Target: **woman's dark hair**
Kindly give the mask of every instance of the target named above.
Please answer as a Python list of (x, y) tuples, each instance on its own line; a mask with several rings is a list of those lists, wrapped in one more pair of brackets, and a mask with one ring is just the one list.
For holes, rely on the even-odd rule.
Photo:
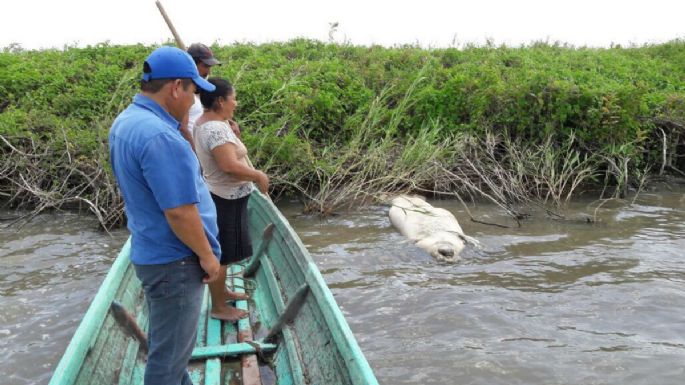
[(215, 104), (219, 98), (228, 98), (233, 92), (233, 87), (231, 83), (227, 80), (222, 78), (218, 78), (214, 77), (207, 80), (216, 87), (214, 91), (208, 92), (200, 89), (200, 100), (203, 107), (207, 109), (213, 109)]

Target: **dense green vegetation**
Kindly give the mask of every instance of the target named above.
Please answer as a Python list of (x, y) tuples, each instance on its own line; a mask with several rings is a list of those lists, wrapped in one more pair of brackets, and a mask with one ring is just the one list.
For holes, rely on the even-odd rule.
[[(683, 143), (685, 119), (685, 41), (650, 46), (602, 49), (577, 48), (539, 43), (520, 48), (476, 46), (459, 49), (422, 49), (410, 46), (393, 48), (346, 46), (298, 39), (287, 43), (214, 47), (215, 55), (225, 63), (212, 74), (230, 79), (236, 86), (240, 105), (237, 115), (254, 163), (272, 175), (275, 191), (292, 191), (308, 197), (311, 209), (327, 212), (354, 198), (368, 198), (370, 194), (406, 189), (483, 194), (505, 205), (532, 197), (560, 203), (580, 185), (611, 186), (610, 195), (640, 183), (648, 173), (683, 172)], [(0, 192), (18, 203), (37, 203), (17, 177), (26, 166), (43, 170), (47, 175), (31, 184), (47, 195), (61, 185), (60, 196), (87, 180), (88, 187), (79, 193), (93, 203), (97, 187), (112, 178), (105, 172), (92, 181), (96, 169), (106, 168), (106, 133), (112, 119), (134, 95), (142, 62), (152, 48), (141, 46), (101, 46), (41, 51), (6, 50), (0, 54), (0, 135), (7, 140), (0, 143), (5, 160), (19, 152), (49, 154), (3, 164)], [(79, 161), (91, 169), (83, 175), (69, 170)], [(120, 201), (111, 197), (99, 199), (120, 208)]]

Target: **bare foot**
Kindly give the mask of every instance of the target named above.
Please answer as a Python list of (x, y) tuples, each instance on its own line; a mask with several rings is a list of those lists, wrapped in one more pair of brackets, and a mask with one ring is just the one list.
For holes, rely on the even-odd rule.
[(226, 307), (220, 309), (214, 310), (209, 314), (213, 318), (225, 321), (234, 322), (247, 317), (250, 314), (246, 311), (231, 307), (226, 306)]
[(250, 296), (246, 293), (240, 293), (232, 291), (226, 287), (226, 291), (224, 292), (225, 300), (228, 301), (242, 300), (246, 300), (250, 299)]

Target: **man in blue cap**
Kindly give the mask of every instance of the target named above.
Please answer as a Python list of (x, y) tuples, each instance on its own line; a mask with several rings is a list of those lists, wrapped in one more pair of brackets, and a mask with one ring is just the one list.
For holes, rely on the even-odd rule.
[(212, 92), (215, 87), (200, 76), (193, 60), (186, 52), (174, 47), (160, 47), (145, 60), (140, 92), (114, 122), (109, 135), (111, 165), (123, 197), (131, 236), (131, 259), (138, 277), (142, 282), (149, 311), (148, 356), (144, 381), (145, 385), (192, 385), (186, 368), (195, 343), (204, 284), (216, 279), (220, 269), (219, 261), (220, 249), (217, 239), (218, 231), (214, 204), (200, 173), (199, 163), (190, 146), (179, 131), (179, 121), (184, 118), (193, 102), (196, 87)]

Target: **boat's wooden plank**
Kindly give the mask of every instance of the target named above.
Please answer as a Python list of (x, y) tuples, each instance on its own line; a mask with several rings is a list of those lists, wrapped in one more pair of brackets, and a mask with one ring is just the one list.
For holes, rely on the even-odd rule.
[[(75, 383), (82, 384), (112, 383), (119, 380), (121, 367), (125, 358), (128, 345), (132, 337), (129, 336), (128, 331), (123, 329), (115, 320), (110, 310), (108, 313), (99, 332), (99, 336), (83, 364)], [(127, 286), (135, 283), (136, 278), (132, 268), (128, 268), (122, 277), (121, 284), (116, 291), (114, 299), (117, 300), (124, 299), (128, 302), (133, 300), (133, 297), (126, 298), (125, 295)], [(129, 309), (134, 307), (134, 303), (125, 304)]]
[(268, 258), (263, 265), (263, 269), (262, 274), (266, 283), (270, 296), (275, 306), (276, 313), (267, 327), (273, 326), (272, 323), (276, 321), (279, 315), (282, 314), (286, 307), (282, 294), (279, 283), (274, 273), (274, 269), (273, 264), (270, 258)]
[[(258, 363), (256, 355), (251, 354), (241, 355), (242, 375), (242, 379), (243, 385), (261, 385), (261, 381)], [(253, 340), (253, 336), (249, 317), (238, 321), (238, 342), (247, 342)], [(243, 278), (238, 276), (245, 267), (241, 265), (233, 265), (231, 268), (233, 285), (234, 291), (238, 293), (245, 293)], [(236, 308), (247, 311), (249, 310), (247, 301), (240, 300), (235, 302)]]
[(221, 360), (218, 358), (213, 358), (211, 359), (207, 359), (205, 366), (205, 385), (221, 385)]
[[(74, 384), (78, 385), (83, 384), (89, 384), (92, 378), (100, 378), (103, 371), (110, 371), (106, 361), (104, 367), (98, 367), (98, 363), (103, 354), (104, 347), (108, 345), (115, 335), (122, 340), (128, 338), (119, 329), (119, 327), (112, 317), (106, 317), (100, 329), (101, 336), (97, 339), (95, 344), (89, 354), (88, 358), (83, 363)], [(117, 350), (107, 351), (108, 357), (112, 357), (112, 360), (120, 360)], [(111, 377), (108, 382), (111, 382)]]
[[(221, 346), (221, 327), (222, 321), (217, 319), (212, 318), (209, 314), (213, 305), (210, 298), (210, 307), (207, 312), (207, 347)], [(220, 385), (221, 379), (221, 360), (218, 358), (206, 359), (204, 378), (205, 376), (205, 385)]]
[(132, 382), (133, 374), (134, 370), (137, 363), (140, 347), (140, 343), (134, 339), (130, 339), (128, 344), (121, 369), (118, 377), (119, 379), (116, 385), (136, 385)]
[[(221, 345), (221, 331), (222, 321), (208, 316), (207, 319), (207, 342), (206, 346), (210, 346)], [(211, 310), (211, 305), (208, 310), (208, 315)], [(211, 303), (211, 298), (210, 300), (210, 305)]]
[(279, 316), (276, 321), (272, 326), (264, 340), (269, 341), (273, 340), (276, 336), (280, 335), (286, 324), (291, 323), (298, 315), (300, 310), (304, 304), (309, 291), (308, 285), (303, 284), (294, 295), (290, 297), (289, 301), (284, 311)]
[[(144, 302), (144, 298), (142, 294), (142, 285), (135, 274), (135, 270), (130, 263), (125, 274), (126, 278), (123, 279), (121, 283), (120, 290), (116, 297), (121, 304), (127, 309), (134, 310)], [(138, 314), (134, 311), (131, 311), (131, 314)]]
[(332, 332), (328, 329), (320, 308), (308, 301), (301, 310), (301, 317), (294, 320), (292, 327), (297, 335), (301, 348), (301, 355), (303, 364), (307, 369), (310, 376), (324, 383), (347, 384), (351, 384), (346, 363), (340, 353), (339, 348), (333, 341)]
[(139, 348), (139, 344), (137, 340), (130, 339), (128, 344), (121, 369), (118, 378), (116, 385), (131, 385), (131, 379), (136, 361), (136, 357), (138, 353)]
[[(202, 376), (202, 369), (196, 368), (189, 370), (189, 374), (193, 384), (198, 384), (201, 382)], [(139, 385), (143, 385), (141, 382), (140, 384), (136, 384)]]
[(269, 326), (273, 319), (278, 318), (278, 312), (265, 278), (263, 276), (263, 269), (259, 270), (254, 278), (256, 281), (260, 282), (259, 287), (254, 290), (251, 294), (252, 298), (250, 302), (251, 306), (251, 311), (254, 339), (262, 339), (268, 332)]
[(231, 366), (225, 364), (225, 368), (223, 374), (223, 380), (222, 384), (225, 385), (229, 385), (237, 383), (236, 372)]
[[(321, 329), (328, 331), (332, 334), (335, 345), (338, 349), (348, 369), (349, 376), (353, 384), (377, 384), (375, 377), (354, 338), (342, 314), (339, 310), (333, 297), (318, 269), (304, 246), (294, 232), (290, 231), (292, 244), (300, 250), (299, 259), (306, 263), (306, 280), (309, 285), (313, 295), (308, 298), (312, 305), (312, 309), (320, 310), (323, 314), (325, 321), (325, 326)], [(274, 215), (282, 216), (277, 210)], [(285, 226), (289, 227), (288, 222), (283, 222)]]
[[(292, 282), (292, 289), (297, 285), (294, 281), (295, 273), (291, 264), (286, 261), (280, 250), (283, 239), (281, 226), (277, 226), (277, 233), (272, 241), (272, 246), (267, 252), (267, 257), (263, 257), (263, 268), (258, 272), (259, 277), (258, 281), (267, 283), (269, 298), (260, 304), (264, 309), (265, 313), (270, 313), (269, 317), (265, 319), (266, 325), (270, 328), (285, 308), (283, 296), (287, 296), (288, 287), (281, 286), (287, 276)], [(302, 365), (298, 350), (299, 348), (291, 330), (285, 329), (282, 334), (282, 346), (274, 357), (275, 370), (279, 379), (279, 384), (294, 384), (301, 385), (305, 384), (305, 370)], [(255, 222), (259, 223), (258, 228), (264, 223), (271, 223), (275, 219), (265, 211), (258, 208), (254, 211)], [(272, 313), (265, 304), (271, 299), (276, 309)]]
[[(331, 345), (333, 338), (330, 331), (326, 327), (325, 320), (317, 304), (313, 298), (307, 298), (301, 314), (296, 320), (294, 329), (289, 332), (299, 337), (293, 340), (295, 347), (288, 350), (297, 353), (297, 358), (291, 353), (288, 358), (291, 364), (291, 370), (295, 371), (295, 380), (299, 375), (298, 370), (307, 378), (329, 383), (344, 384), (348, 375), (348, 368), (336, 345)], [(300, 284), (307, 281), (304, 272), (300, 271), (301, 267), (296, 261), (300, 256), (301, 250), (293, 245), (295, 244), (290, 234), (282, 232), (283, 228), (279, 228), (275, 237), (280, 246), (269, 251), (269, 261), (273, 263), (273, 272), (278, 271), (279, 295), (285, 296), (288, 301), (294, 296)], [(283, 308), (279, 308), (279, 314), (283, 312)], [(306, 368), (306, 372), (302, 371), (302, 367)]]
[[(135, 278), (130, 280), (124, 287), (124, 294), (120, 297), (122, 305), (129, 309), (133, 309), (133, 314), (137, 314), (136, 321), (141, 330), (146, 330), (147, 324), (147, 314), (142, 311), (135, 311), (143, 308), (144, 297), (140, 295), (142, 289), (139, 281)], [(128, 345), (123, 359), (123, 363), (119, 373), (117, 385), (133, 385), (132, 380), (133, 372), (137, 361), (140, 344), (136, 339), (129, 339)], [(130, 274), (134, 274), (133, 268), (129, 267)]]
[(275, 270), (280, 276), (280, 282), (284, 289), (284, 293), (288, 299), (295, 293), (301, 284), (305, 282), (305, 274), (298, 262), (298, 256), (299, 250), (293, 250), (290, 240), (289, 234), (284, 234), (279, 230), (277, 238), (278, 246), (271, 251), (271, 259), (275, 266)]
[(244, 270), (244, 277), (252, 277), (259, 267), (261, 259), (269, 244), (272, 238), (273, 232), (275, 226), (272, 222), (265, 227), (265, 228), (262, 234), (260, 243), (256, 248), (254, 253), (251, 258), (246, 265)]
[[(229, 357), (222, 360), (222, 385), (232, 385), (239, 384), (240, 362), (240, 357)], [(224, 345), (237, 344), (237, 324), (232, 322), (223, 322), (222, 339)], [(232, 286), (232, 279), (228, 279), (227, 282)]]
[(276, 350), (277, 346), (276, 344), (266, 343), (256, 341), (251, 344), (245, 343), (237, 343), (220, 345), (195, 348), (192, 354), (192, 359), (195, 360), (222, 357), (231, 357), (238, 356), (242, 354), (256, 354), (255, 344), (259, 347), (259, 350), (264, 353), (268, 353)]
[(205, 342), (206, 340), (206, 328), (208, 315), (209, 297), (209, 291), (207, 286), (205, 285), (199, 319), (198, 324), (198, 328), (195, 347), (199, 347), (206, 346)]
[[(148, 331), (149, 321), (149, 310), (143, 294), (142, 289), (141, 290), (141, 301), (139, 305), (138, 310), (139, 316), (137, 317), (139, 326), (146, 332)], [(139, 358), (146, 356), (144, 355), (139, 355)]]
[(290, 256), (299, 253), (298, 249), (293, 250), (292, 242), (288, 242), (289, 235), (283, 227), (283, 223), (280, 219), (273, 217), (267, 210), (255, 210), (254, 217), (256, 217), (257, 227), (265, 226), (269, 223), (276, 223), (272, 240), (267, 247), (266, 254), (273, 262), (278, 273), (277, 277), (283, 286), (284, 292), (289, 294), (296, 291), (300, 284), (304, 282), (304, 271), (299, 262), (299, 258), (283, 258), (283, 256)]
[(140, 360), (141, 361), (137, 361), (135, 366), (133, 372), (131, 383), (136, 385), (140, 385), (144, 384), (144, 379), (145, 367), (146, 363), (144, 361)]
[[(311, 291), (294, 321), (282, 330), (273, 360), (279, 385), (344, 384), (378, 384), (315, 264), (297, 236), (279, 211), (257, 191), (249, 204), (251, 226), (254, 240), (269, 222), (276, 225), (273, 238), (266, 251), (262, 267), (257, 270), (256, 279), (260, 285), (253, 294), (255, 303), (251, 316), (256, 325), (263, 324), (258, 331), (263, 332), (274, 324), (299, 287), (306, 282)], [(116, 298), (139, 317), (141, 329), (147, 330), (147, 309), (137, 280), (122, 276), (124, 268), (129, 266), (130, 241), (125, 245), (83, 320), (55, 373), (49, 385), (73, 385), (78, 371), (82, 370), (82, 378), (90, 378), (92, 383), (119, 383), (116, 385), (142, 385), (145, 365), (138, 351), (137, 342), (129, 337), (106, 316), (112, 299)], [(243, 354), (243, 371), (240, 377), (237, 360), (215, 358), (216, 365), (194, 360), (189, 366), (194, 383), (219, 383), (214, 379), (222, 379), (226, 383), (235, 383), (242, 377), (243, 384), (254, 385), (274, 379), (266, 374), (260, 379), (260, 369), (255, 355)], [(227, 351), (231, 343), (252, 340), (253, 336), (249, 320), (241, 320), (237, 326), (226, 322), (223, 327), (223, 342), (220, 337), (216, 344)], [(195, 347), (206, 347), (212, 329), (205, 318), (198, 322), (199, 331)], [(247, 309), (247, 301), (238, 301), (237, 308)], [(238, 278), (236, 291), (240, 291), (242, 280)], [(205, 378), (205, 371), (212, 375)], [(217, 330), (221, 338), (221, 326)], [(130, 278), (135, 275), (131, 268)]]
[[(290, 377), (289, 382), (299, 385), (305, 385), (305, 380), (302, 365), (296, 345), (291, 331), (287, 328), (282, 331), (283, 338), (282, 340), (285, 345), (286, 355), (288, 364), (288, 368), (281, 368), (279, 375), (280, 376), (285, 372), (283, 376)], [(263, 267), (262, 272), (264, 280), (267, 284), (269, 292), (277, 310), (277, 315), (273, 317), (272, 322), (276, 321), (278, 315), (282, 314), (285, 310), (286, 306), (282, 297), (278, 282), (275, 277), (272, 259), (268, 258), (263, 261)], [(274, 326), (270, 324), (267, 326), (271, 327)]]
[(96, 361), (93, 361), (94, 370), (84, 383), (91, 384), (113, 383), (118, 380), (122, 363), (126, 356), (128, 346), (134, 339), (119, 332), (115, 332), (105, 341), (103, 350), (109, 350), (109, 352), (101, 354)]
[(233, 322), (224, 322), (222, 330), (223, 330), (222, 336), (222, 340), (224, 344), (230, 344), (237, 343), (237, 324)]
[(307, 276), (307, 282), (310, 286), (312, 296), (307, 299), (312, 301), (312, 308), (322, 313), (325, 323), (320, 329), (328, 331), (332, 336), (334, 344), (338, 349), (347, 369), (348, 376), (354, 384), (378, 384), (368, 363), (364, 357), (354, 338), (350, 329), (336, 305), (332, 294), (324, 282), (318, 270), (312, 261), (310, 261), (309, 273)]
[[(308, 299), (304, 310), (311, 307), (313, 311), (295, 320), (295, 332), (301, 340), (302, 346), (308, 347), (302, 351), (303, 355), (308, 355), (317, 345), (308, 346), (319, 339), (319, 344), (322, 336), (319, 332), (324, 332), (323, 342), (331, 344), (327, 348), (332, 354), (334, 350), (339, 353), (335, 360), (344, 363), (343, 374), (350, 377), (353, 384), (378, 384), (371, 369), (358, 346), (342, 314), (339, 310), (332, 295), (304, 246), (280, 212), (262, 197), (258, 196), (249, 201), (255, 207), (253, 211), (261, 217), (269, 216), (268, 220), (260, 217), (260, 221), (270, 221), (277, 224), (276, 233), (283, 237), (284, 243), (279, 242), (281, 254), (285, 254), (284, 263), (279, 264), (276, 255), (270, 255), (276, 264), (275, 269), (282, 275), (281, 265), (289, 262), (294, 270), (298, 268), (302, 271), (291, 276), (281, 276), (283, 280), (294, 280), (296, 285), (303, 282), (296, 279), (303, 274), (313, 293)], [(290, 296), (294, 291), (293, 284), (286, 285), (286, 291)], [(304, 361), (305, 365), (322, 361), (308, 359)], [(310, 373), (313, 381), (324, 381), (315, 377), (315, 373)], [(319, 321), (312, 323), (307, 321), (308, 316)], [(306, 330), (312, 325), (318, 325), (312, 330)], [(306, 338), (309, 333), (313, 333), (311, 338)], [(282, 238), (275, 235), (276, 239)], [(324, 337), (330, 335), (330, 339)], [(302, 323), (301, 327), (298, 322)]]

